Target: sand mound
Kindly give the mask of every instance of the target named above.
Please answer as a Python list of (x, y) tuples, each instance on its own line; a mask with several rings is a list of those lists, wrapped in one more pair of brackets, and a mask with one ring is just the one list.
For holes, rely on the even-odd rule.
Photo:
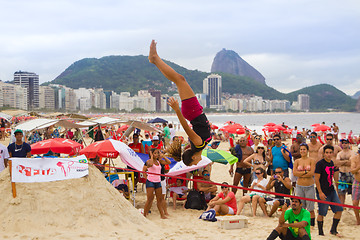
[(139, 211), (132, 206), (129, 201), (119, 194), (117, 190), (108, 183), (98, 169), (89, 165), (89, 176), (83, 178), (61, 181), (42, 183), (16, 183), (17, 194), (17, 198), (12, 198), (11, 186), (9, 172), (7, 169), (0, 173), (0, 190), (1, 194), (0, 209), (0, 239), (9, 238), (20, 237), (28, 239), (52, 239), (56, 238), (63, 239), (86, 238), (121, 239), (138, 239), (140, 235), (149, 236), (148, 232), (155, 226), (152, 223), (142, 216)]

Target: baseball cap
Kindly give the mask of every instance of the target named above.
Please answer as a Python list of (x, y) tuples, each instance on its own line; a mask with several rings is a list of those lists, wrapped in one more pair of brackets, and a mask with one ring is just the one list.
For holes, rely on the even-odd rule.
[(20, 133), (23, 134), (23, 131), (21, 129), (17, 129), (14, 131), (14, 136), (16, 133)]
[(347, 139), (341, 139), (340, 142), (343, 143), (341, 142), (345, 142), (349, 143), (349, 140)]
[(159, 140), (159, 137), (158, 136), (154, 136), (152, 139), (153, 141), (158, 140)]

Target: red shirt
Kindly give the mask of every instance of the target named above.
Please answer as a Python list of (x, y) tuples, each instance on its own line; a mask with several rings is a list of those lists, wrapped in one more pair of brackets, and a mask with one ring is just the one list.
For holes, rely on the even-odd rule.
[(142, 144), (141, 143), (137, 143), (136, 146), (134, 143), (130, 143), (129, 146), (129, 147), (135, 151), (136, 152), (141, 153), (141, 148)]
[(229, 191), (226, 197), (224, 195), (223, 192), (221, 192), (217, 195), (222, 199), (225, 199), (227, 197), (230, 197), (230, 201), (226, 202), (225, 205), (227, 205), (227, 206), (232, 208), (233, 209), (235, 214), (236, 214), (237, 210), (237, 204), (236, 200), (235, 195), (232, 191)]

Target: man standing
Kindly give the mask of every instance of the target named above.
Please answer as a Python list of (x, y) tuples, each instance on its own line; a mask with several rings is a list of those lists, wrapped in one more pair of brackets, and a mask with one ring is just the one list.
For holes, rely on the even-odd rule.
[[(336, 203), (340, 203), (340, 200), (337, 194), (333, 185), (334, 172), (336, 171), (333, 161), (332, 161), (334, 153), (334, 147), (330, 145), (326, 145), (323, 147), (324, 155), (324, 159), (318, 161), (316, 165), (315, 171), (315, 175), (316, 191), (317, 199)], [(334, 214), (332, 226), (330, 233), (335, 236), (342, 237), (337, 231), (337, 227), (341, 217), (343, 209), (342, 207), (334, 205), (330, 205), (330, 207)], [(318, 225), (319, 235), (324, 235), (323, 228), (323, 220), (327, 213), (329, 206), (330, 204), (318, 203), (318, 207), (319, 211), (317, 219)]]
[(322, 145), (317, 139), (317, 134), (316, 132), (312, 132), (310, 135), (310, 143), (308, 144), (309, 150), (309, 157), (315, 159), (313, 160), (317, 161), (319, 160), (318, 157), (319, 150), (322, 146)]
[(15, 130), (14, 134), (16, 141), (13, 143), (9, 144), (8, 149), (8, 150), (10, 157), (29, 158), (31, 157), (31, 149), (30, 145), (24, 142), (23, 141), (23, 131), (19, 129), (18, 129), (16, 130)]
[(335, 144), (338, 144), (338, 138), (339, 128), (334, 122), (333, 124), (333, 131), (335, 142)]
[(272, 161), (273, 169), (273, 173), (276, 168), (282, 168), (284, 172), (284, 177), (289, 177), (289, 172), (288, 167), (290, 162), (290, 158), (289, 153), (286, 146), (282, 144), (281, 139), (279, 134), (275, 134), (273, 138), (275, 143), (275, 146), (273, 146), (270, 152), (270, 160)]
[[(243, 161), (248, 157), (254, 153), (254, 151), (251, 147), (247, 146), (247, 142), (245, 138), (246, 137), (241, 137), (239, 140), (238, 144), (236, 145), (234, 151), (235, 149), (236, 157), (238, 158), (238, 162), (236, 164), (236, 168), (234, 177), (233, 181), (233, 185), (238, 186), (239, 182), (243, 176), (243, 187), (247, 188), (249, 186), (251, 175), (251, 168), (248, 167)], [(229, 172), (232, 177), (234, 171), (233, 169), (233, 165), (231, 165), (230, 168)], [(235, 195), (237, 191), (237, 188), (233, 188), (232, 191), (233, 191)], [(243, 190), (243, 195), (248, 192), (246, 191), (248, 190)]]
[[(333, 144), (333, 138), (334, 140), (333, 134), (329, 133), (327, 134), (326, 135), (326, 144), (322, 146), (319, 150), (318, 155), (318, 160), (320, 160), (324, 158), (324, 147), (327, 145), (333, 146), (334, 148), (334, 152), (332, 156), (332, 161), (335, 162), (336, 160), (337, 154), (342, 150), (340, 146), (336, 145)], [(337, 166), (335, 166), (335, 169), (338, 171), (335, 171), (334, 179), (336, 188), (338, 188), (339, 173), (338, 169), (339, 170)]]
[(10, 157), (8, 151), (7, 147), (2, 144), (0, 144), (0, 173), (7, 167), (8, 163), (8, 158)]
[(168, 127), (166, 122), (164, 122), (163, 124), (164, 144), (164, 148), (168, 147), (170, 143), (171, 137), (171, 135), (170, 128)]
[(354, 153), (350, 148), (350, 144), (348, 139), (341, 139), (340, 141), (342, 144), (343, 150), (338, 153), (336, 158), (335, 165), (340, 168), (339, 169), (340, 172), (339, 175), (338, 192), (341, 203), (344, 204), (346, 197), (346, 193), (351, 194), (352, 190), (351, 186), (354, 180), (353, 176), (351, 172), (351, 163), (350, 159), (354, 154)]
[[(351, 173), (353, 174), (354, 178), (353, 184), (352, 187), (352, 192), (353, 206), (359, 206), (360, 194), (360, 145), (358, 145), (358, 151), (356, 155), (354, 155), (350, 158), (351, 162)], [(360, 225), (360, 217), (359, 210), (357, 209), (353, 209), (354, 211), (357, 223), (357, 225)]]
[[(278, 236), (282, 239), (288, 239), (299, 240), (297, 239), (309, 240), (311, 239), (310, 230), (310, 212), (302, 207), (302, 203), (300, 199), (293, 198), (291, 201), (291, 209), (287, 210), (288, 206), (285, 202), (284, 206), (283, 204), (281, 216), (279, 218), (279, 224), (272, 232), (266, 240), (275, 240)], [(288, 221), (288, 223), (284, 222)]]

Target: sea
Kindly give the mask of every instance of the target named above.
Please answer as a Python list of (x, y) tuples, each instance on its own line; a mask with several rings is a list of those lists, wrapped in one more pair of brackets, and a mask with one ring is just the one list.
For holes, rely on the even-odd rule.
[[(210, 122), (221, 128), (228, 121), (233, 121), (247, 127), (252, 130), (256, 130), (257, 133), (262, 133), (263, 126), (267, 123), (272, 122), (276, 124), (280, 124), (284, 123), (291, 128), (297, 126), (299, 130), (306, 129), (312, 129), (312, 124), (325, 122), (325, 125), (330, 126), (334, 123), (339, 126), (339, 133), (346, 133), (347, 136), (351, 130), (354, 135), (360, 135), (360, 113), (340, 113), (267, 113), (259, 114), (261, 113), (247, 114), (206, 114)], [(165, 115), (161, 117), (173, 123), (180, 123), (175, 115)]]

